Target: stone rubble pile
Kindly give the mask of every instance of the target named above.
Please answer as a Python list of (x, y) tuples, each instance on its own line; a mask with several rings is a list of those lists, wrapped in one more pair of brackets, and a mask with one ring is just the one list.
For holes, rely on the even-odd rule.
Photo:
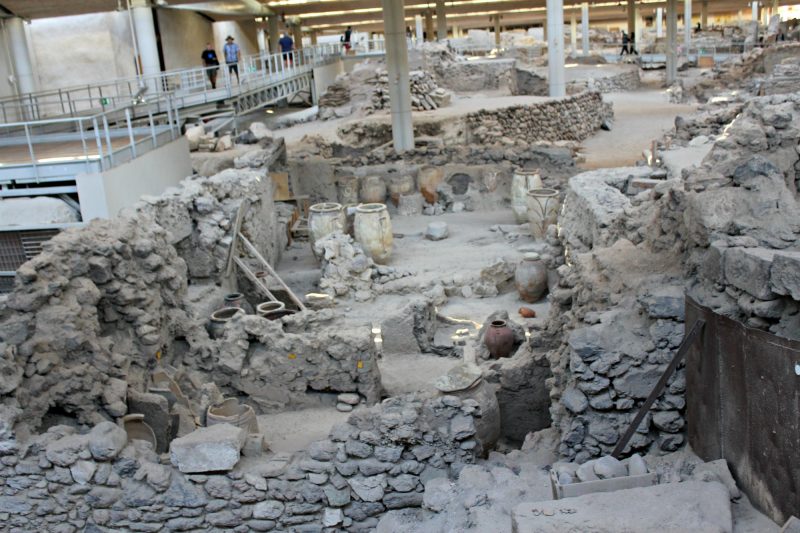
[[(431, 75), (423, 71), (410, 71), (409, 76), (412, 109), (418, 111), (434, 110), (449, 104), (451, 95), (445, 90), (439, 87)], [(371, 81), (375, 87), (370, 105), (366, 109), (367, 113), (390, 108), (388, 73), (384, 70), (377, 70), (375, 78)]]
[[(199, 473), (185, 474), (172, 466), (166, 455), (158, 456), (147, 441), (129, 440), (124, 430), (110, 422), (101, 422), (88, 432), (61, 425), (33, 437), (23, 446), (11, 438), (0, 453), (0, 479), (4, 488), (0, 500), (0, 518), (9, 530), (71, 532), (80, 531), (174, 531), (231, 529), (235, 531), (312, 530), (339, 528), (357, 532), (373, 530), (385, 510), (422, 506), (424, 484), (433, 479), (444, 478), (475, 460), (475, 418), (482, 416), (476, 402), (448, 396), (438, 398), (410, 395), (387, 400), (375, 408), (356, 411), (346, 423), (334, 426), (327, 439), (312, 443), (307, 451), (296, 454), (253, 455), (239, 458), (236, 465), (217, 472), (202, 472), (202, 468), (220, 468), (216, 456), (203, 455), (202, 446), (214, 446), (222, 453), (238, 457), (239, 443), (193, 436), (198, 454), (194, 458)], [(224, 435), (244, 431), (232, 426), (221, 425)]]
[[(800, 97), (795, 94), (752, 98), (725, 130), (699, 167), (686, 171), (682, 179), (654, 181), (645, 191), (631, 186), (638, 181), (651, 180), (656, 170), (645, 167), (588, 172), (570, 179), (559, 235), (569, 260), (558, 269), (559, 287), (551, 292), (551, 310), (547, 332), (564, 341), (549, 355), (554, 375), (551, 394), (559, 400), (552, 407), (553, 422), (561, 431), (560, 455), (581, 462), (610, 453), (684, 338), (684, 291), (700, 304), (754, 327), (796, 340), (800, 331), (800, 212), (798, 184), (800, 134), (792, 125), (800, 121)], [(679, 368), (630, 442), (632, 450), (674, 451), (685, 442), (685, 373)]]
[(327, 107), (338, 107), (343, 106), (350, 102), (350, 89), (342, 80), (338, 80), (329, 86), (325, 93), (319, 98), (319, 104), (320, 108)]

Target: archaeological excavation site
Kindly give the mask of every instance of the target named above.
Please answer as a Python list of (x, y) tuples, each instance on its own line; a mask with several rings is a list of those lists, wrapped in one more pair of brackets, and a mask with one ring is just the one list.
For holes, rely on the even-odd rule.
[[(570, 3), (562, 0), (384, 1), (44, 1), (0, 0), (0, 73), (11, 81), (0, 94), (0, 532), (167, 532), (598, 533), (800, 533), (800, 25), (800, 4), (785, 1), (681, 0)], [(74, 50), (74, 63), (63, 64), (64, 50)]]

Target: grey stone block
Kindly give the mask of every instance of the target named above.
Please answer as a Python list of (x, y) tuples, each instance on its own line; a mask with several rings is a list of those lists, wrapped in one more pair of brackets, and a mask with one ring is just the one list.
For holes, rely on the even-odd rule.
[(241, 450), (247, 436), (247, 431), (229, 424), (220, 424), (205, 428), (199, 429), (183, 437), (173, 440), (170, 446), (170, 458), (173, 464), (185, 473), (195, 473), (231, 470), (239, 460)]
[(764, 248), (748, 248), (734, 247), (726, 250), (724, 254), (724, 269), (726, 281), (736, 287), (759, 299), (764, 300), (774, 299), (774, 295), (770, 287), (770, 273), (773, 260), (777, 251)]
[(770, 274), (770, 288), (774, 293), (782, 295), (788, 295), (796, 300), (800, 300), (800, 252), (778, 252), (774, 257)]

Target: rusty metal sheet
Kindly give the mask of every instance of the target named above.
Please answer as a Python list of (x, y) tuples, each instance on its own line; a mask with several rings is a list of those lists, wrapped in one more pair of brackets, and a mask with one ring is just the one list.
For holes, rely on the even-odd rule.
[(791, 516), (800, 514), (800, 374), (800, 342), (751, 328), (702, 306), (686, 297), (686, 324), (698, 319), (706, 320), (706, 326), (700, 339), (687, 354), (687, 415), (689, 442), (697, 454), (705, 460), (726, 459), (738, 483), (757, 507), (781, 525)]

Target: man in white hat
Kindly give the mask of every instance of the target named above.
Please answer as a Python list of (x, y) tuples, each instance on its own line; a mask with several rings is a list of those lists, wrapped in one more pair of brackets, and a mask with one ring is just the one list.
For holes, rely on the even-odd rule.
[(226, 43), (224, 46), (224, 54), (229, 73), (235, 73), (237, 80), (237, 85), (239, 82), (238, 62), (241, 60), (241, 51), (239, 46), (234, 42), (234, 38), (229, 35), (226, 39)]

